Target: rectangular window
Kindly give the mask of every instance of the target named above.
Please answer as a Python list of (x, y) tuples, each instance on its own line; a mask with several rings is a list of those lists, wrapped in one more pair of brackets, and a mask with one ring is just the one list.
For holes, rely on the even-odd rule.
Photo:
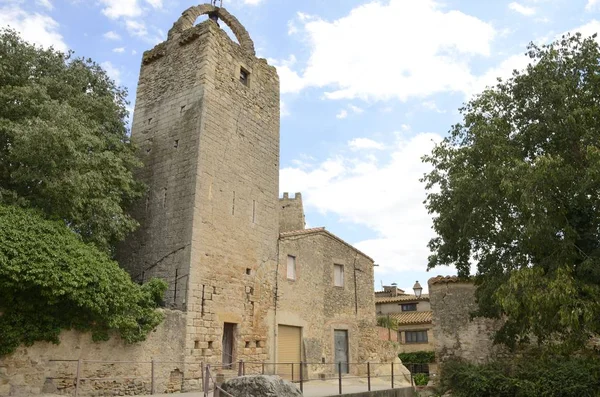
[(423, 330), (419, 331), (406, 331), (405, 334), (405, 343), (409, 344), (412, 343), (428, 343), (428, 339), (427, 332), (426, 330)]
[(344, 285), (344, 265), (334, 264), (334, 285), (338, 287), (343, 287)]
[(401, 307), (403, 312), (408, 311), (417, 311), (417, 305), (416, 303), (413, 303), (409, 304), (402, 304)]
[(240, 67), (240, 80), (244, 85), (248, 85), (249, 81), (249, 74), (250, 74), (247, 70), (242, 67)]
[(295, 280), (296, 278), (296, 259), (294, 256), (288, 255), (287, 260), (287, 279), (291, 280)]

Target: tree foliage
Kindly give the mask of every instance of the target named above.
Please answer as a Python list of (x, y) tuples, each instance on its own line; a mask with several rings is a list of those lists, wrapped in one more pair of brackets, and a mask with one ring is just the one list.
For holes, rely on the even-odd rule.
[(49, 49), (39, 48), (22, 41), (14, 31), (0, 29), (0, 202), (38, 208), (51, 217), (61, 219), (85, 241), (92, 242), (101, 249), (108, 250), (138, 225), (123, 209), (143, 193), (143, 186), (134, 180), (132, 172), (140, 164), (128, 137), (124, 121), (127, 116), (126, 91), (119, 89), (100, 67), (89, 59), (78, 58)]
[(141, 286), (133, 283), (129, 275), (105, 254), (89, 243), (85, 243), (60, 221), (47, 221), (38, 211), (0, 204), (0, 314), (0, 355), (9, 353), (22, 343), (30, 345), (39, 340), (57, 343), (61, 329), (74, 329), (92, 332), (93, 340), (107, 340), (111, 331), (117, 331), (126, 342), (140, 341), (163, 320), (163, 314), (156, 309), (167, 287), (166, 282), (155, 279)]
[(452, 128), (448, 136), (424, 160), (434, 167), (424, 178), (429, 190), (425, 205), (434, 216), (434, 228), (438, 236), (430, 241), (429, 269), (443, 264), (456, 266), (460, 276), (469, 276), (471, 264), (476, 264), (478, 315), (493, 317), (506, 316), (506, 323), (496, 336), (497, 341), (513, 346), (519, 342), (530, 342), (532, 337), (538, 342), (563, 341), (567, 347), (576, 348), (585, 345), (591, 335), (600, 333), (600, 155), (600, 50), (595, 38), (583, 38), (578, 33), (542, 47), (530, 44), (528, 53), (532, 61), (524, 72), (514, 72), (512, 78), (486, 90), (462, 108), (463, 121)]

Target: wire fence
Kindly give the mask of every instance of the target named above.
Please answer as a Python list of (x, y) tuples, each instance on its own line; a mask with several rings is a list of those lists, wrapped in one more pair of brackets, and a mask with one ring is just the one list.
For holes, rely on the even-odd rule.
[[(351, 392), (379, 390), (418, 385), (419, 376), (429, 376), (427, 365), (422, 364), (376, 363), (371, 362), (357, 363), (297, 362), (277, 363), (239, 360), (232, 363), (218, 363), (214, 364), (178, 361), (110, 361), (88, 360), (49, 360), (63, 366), (60, 376), (46, 378), (61, 382), (59, 389), (77, 397), (92, 391), (94, 395), (106, 395), (171, 393), (176, 392), (201, 391), (207, 396), (216, 396), (236, 397), (222, 389), (221, 385), (231, 378), (250, 375), (277, 375), (284, 379), (295, 383), (303, 393), (306, 386), (328, 385), (330, 391), (334, 390), (341, 394), (346, 390)], [(200, 369), (191, 371), (191, 367)], [(184, 368), (189, 370), (184, 374)]]

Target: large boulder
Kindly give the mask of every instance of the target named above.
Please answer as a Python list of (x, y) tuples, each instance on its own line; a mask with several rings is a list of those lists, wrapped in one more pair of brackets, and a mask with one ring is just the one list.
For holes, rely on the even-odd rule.
[(236, 397), (302, 397), (300, 390), (293, 384), (277, 376), (267, 375), (252, 375), (233, 378), (220, 385), (222, 389)]

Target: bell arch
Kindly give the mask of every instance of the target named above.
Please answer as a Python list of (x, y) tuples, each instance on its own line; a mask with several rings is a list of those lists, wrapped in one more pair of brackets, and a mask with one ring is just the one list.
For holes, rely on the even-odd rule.
[(203, 4), (196, 6), (192, 6), (182, 13), (182, 15), (174, 24), (168, 34), (169, 39), (177, 35), (181, 34), (186, 30), (192, 28), (197, 18), (203, 15), (215, 15), (225, 23), (231, 30), (237, 39), (243, 50), (252, 55), (256, 55), (253, 41), (245, 28), (236, 17), (231, 14), (224, 8), (220, 7), (216, 7), (210, 4)]

